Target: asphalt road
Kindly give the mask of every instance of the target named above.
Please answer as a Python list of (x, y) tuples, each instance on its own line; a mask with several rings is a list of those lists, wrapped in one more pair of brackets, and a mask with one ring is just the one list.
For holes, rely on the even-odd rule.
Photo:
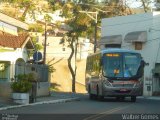
[(158, 100), (150, 100), (142, 98), (138, 98), (136, 102), (135, 103), (131, 102), (130, 103), (130, 98), (129, 98), (124, 101), (118, 101), (114, 98), (107, 98), (103, 101), (90, 100), (89, 101), (88, 96), (84, 95), (79, 96), (81, 97), (80, 101), (76, 101), (64, 103), (52, 104), (46, 104), (31, 106), (13, 109), (6, 110), (4, 111), (0, 111), (1, 115), (2, 114), (1, 118), (9, 117), (13, 117), (17, 120), (62, 120), (60, 119), (67, 120), (116, 120), (120, 119), (122, 120), (124, 119), (137, 120), (141, 119), (146, 120), (160, 120), (160, 101)]

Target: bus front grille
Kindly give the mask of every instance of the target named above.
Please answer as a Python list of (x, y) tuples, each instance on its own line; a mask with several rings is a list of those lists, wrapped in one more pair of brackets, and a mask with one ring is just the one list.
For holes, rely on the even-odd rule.
[(133, 88), (134, 84), (113, 84), (113, 87), (124, 87)]

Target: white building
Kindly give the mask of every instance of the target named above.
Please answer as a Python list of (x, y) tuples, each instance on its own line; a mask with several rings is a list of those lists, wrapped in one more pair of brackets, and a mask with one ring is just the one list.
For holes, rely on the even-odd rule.
[(158, 12), (154, 12), (152, 13), (147, 13), (131, 15), (126, 16), (122, 16), (110, 18), (106, 18), (102, 19), (102, 35), (101, 39), (99, 43), (101, 49), (105, 48), (106, 47), (119, 47), (123, 48), (132, 49), (138, 51), (142, 54), (142, 56), (147, 63), (150, 65), (145, 67), (144, 80), (144, 95), (147, 96), (151, 96), (155, 94), (160, 93), (160, 13)]
[[(8, 16), (4, 14), (0, 13), (0, 98), (4, 97), (6, 98), (10, 98), (11, 91), (10, 84), (12, 82), (15, 80), (15, 76), (19, 74), (29, 73), (31, 72), (31, 68), (32, 66), (34, 67), (35, 65), (27, 63), (29, 59), (29, 55), (28, 53), (33, 50), (34, 50), (34, 46), (30, 36), (29, 34), (24, 32), (18, 33), (20, 27), (21, 30), (28, 30), (28, 24), (25, 23)], [(44, 67), (39, 66), (37, 69), (39, 75), (39, 79), (40, 81), (39, 86), (37, 90), (37, 96), (40, 96), (49, 95), (49, 88), (48, 73), (44, 71), (48, 71), (47, 70), (46, 68), (42, 69)], [(40, 74), (43, 73), (45, 74)]]
[(28, 30), (28, 24), (25, 23), (15, 19), (6, 15), (2, 13), (0, 13), (0, 32), (2, 32), (12, 34), (17, 36), (18, 34), (18, 28), (20, 28), (24, 30)]

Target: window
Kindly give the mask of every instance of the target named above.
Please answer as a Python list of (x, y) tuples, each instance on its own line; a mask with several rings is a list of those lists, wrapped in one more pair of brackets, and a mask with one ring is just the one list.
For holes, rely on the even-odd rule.
[(104, 75), (108, 77), (123, 77), (123, 73), (122, 69), (123, 69), (122, 65), (123, 67), (122, 62), (122, 55), (119, 53), (108, 53), (104, 55), (103, 58), (103, 63), (104, 69), (103, 67), (104, 73)]
[(140, 56), (138, 54), (134, 54), (126, 53), (124, 56), (125, 70), (127, 74), (128, 72), (128, 75), (126, 76), (130, 77), (135, 76), (137, 73), (138, 69), (140, 65), (141, 60), (140, 62)]
[(135, 42), (135, 50), (142, 50), (142, 42)]
[(106, 43), (105, 48), (121, 48), (121, 44), (107, 44)]
[(86, 72), (91, 75), (91, 76), (96, 77), (99, 75), (100, 69), (100, 57), (102, 56), (98, 55), (93, 55), (95, 56), (91, 56), (87, 58)]
[(3, 81), (7, 80), (9, 76), (8, 74), (9, 72), (9, 63), (7, 62), (0, 62), (0, 80)]
[(129, 78), (130, 77), (135, 77), (133, 76), (137, 75), (138, 67), (139, 69), (141, 59), (139, 54), (135, 53), (106, 53), (108, 54), (104, 54), (103, 59), (103, 72), (105, 76), (116, 79), (119, 77)]

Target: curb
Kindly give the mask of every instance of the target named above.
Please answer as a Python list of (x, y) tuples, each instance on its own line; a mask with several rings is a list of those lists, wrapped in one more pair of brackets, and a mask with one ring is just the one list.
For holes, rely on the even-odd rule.
[(156, 100), (160, 100), (160, 98), (152, 97), (144, 97), (145, 99)]
[(145, 99), (156, 100), (160, 100), (160, 97), (156, 97), (148, 96), (139, 96), (141, 97), (137, 97), (141, 99)]
[(33, 103), (22, 105), (16, 105), (5, 107), (0, 108), (0, 110), (5, 110), (10, 109), (23, 107), (30, 106), (38, 105), (43, 104), (51, 104), (55, 103), (53, 104), (58, 103), (62, 103), (74, 101), (78, 101), (81, 99), (79, 98), (68, 98), (66, 99), (62, 99), (54, 100), (39, 102)]

